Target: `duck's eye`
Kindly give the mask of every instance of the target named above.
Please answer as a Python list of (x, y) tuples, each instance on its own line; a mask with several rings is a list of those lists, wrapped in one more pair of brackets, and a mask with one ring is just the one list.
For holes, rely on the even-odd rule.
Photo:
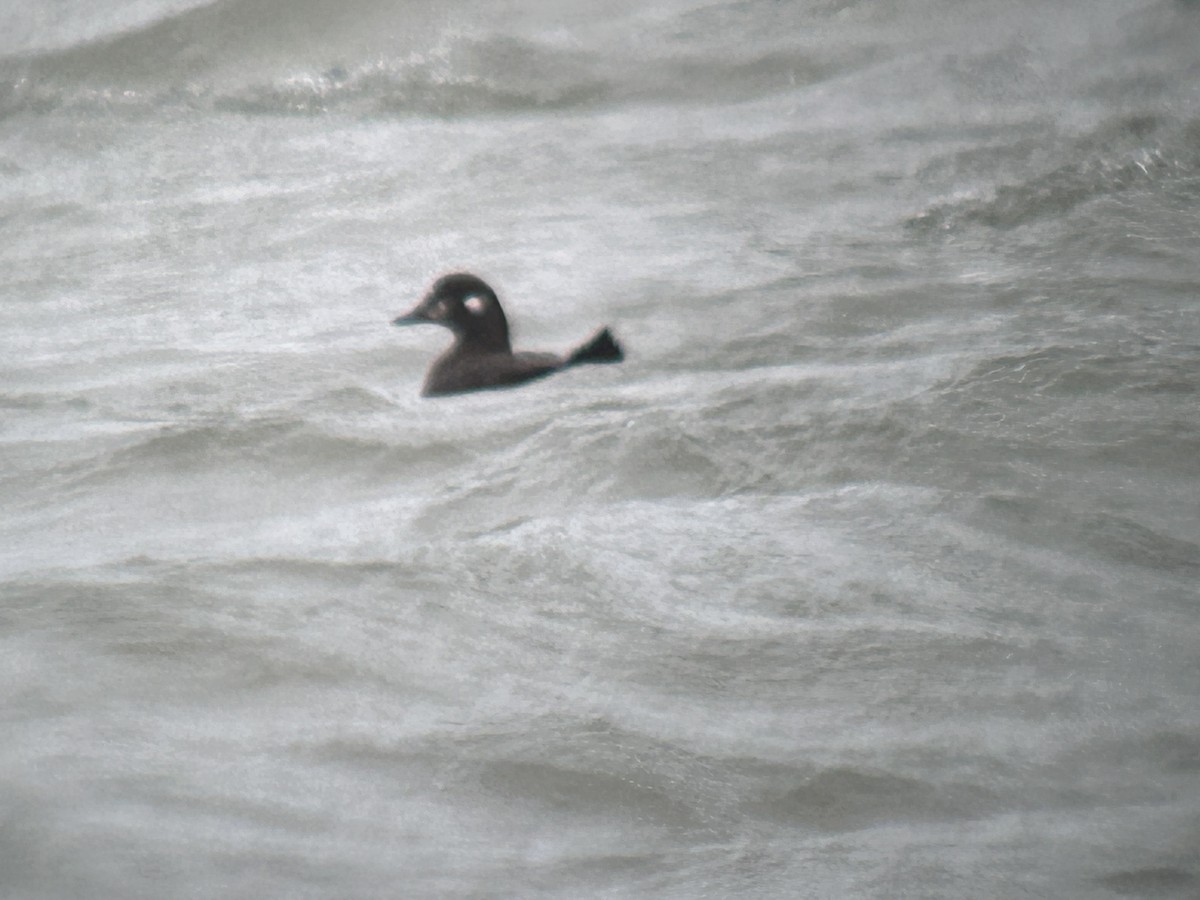
[(464, 305), (469, 312), (477, 316), (482, 315), (486, 306), (486, 302), (480, 296), (470, 296), (464, 301)]

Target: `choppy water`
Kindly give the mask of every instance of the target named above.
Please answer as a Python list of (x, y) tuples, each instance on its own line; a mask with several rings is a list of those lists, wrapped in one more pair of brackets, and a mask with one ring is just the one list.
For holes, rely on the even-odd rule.
[[(947, 3), (743, 2), (424, 4), (368, 0), (65, 0), (0, 9), (0, 895), (6, 898), (763, 897), (1198, 897), (1200, 882), (1200, 7), (1180, 2)], [(497, 284), (524, 348), (562, 350), (609, 323), (629, 350), (623, 366), (578, 369), (518, 390), (421, 401), (418, 385), (446, 335), (387, 326), (443, 271), (475, 270)]]

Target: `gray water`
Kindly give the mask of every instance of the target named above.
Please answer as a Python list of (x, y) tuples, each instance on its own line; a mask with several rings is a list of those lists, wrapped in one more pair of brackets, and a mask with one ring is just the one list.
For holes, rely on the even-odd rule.
[[(0, 9), (0, 889), (2, 898), (1073, 898), (1200, 897), (1200, 7), (1172, 0), (1039, 3), (672, 0), (647, 4), (224, 0), (10, 1)], [(442, 272), (476, 271), (499, 289), (522, 348), (564, 351), (608, 323), (628, 349), (622, 366), (581, 367), (520, 389), (422, 401), (420, 380), (449, 335), (389, 326)]]

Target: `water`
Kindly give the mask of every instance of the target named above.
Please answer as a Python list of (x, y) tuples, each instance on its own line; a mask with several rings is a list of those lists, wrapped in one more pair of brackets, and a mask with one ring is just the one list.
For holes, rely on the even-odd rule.
[[(0, 9), (0, 686), (0, 892), (5, 898), (1194, 897), (1200, 894), (1200, 256), (1200, 8), (1181, 2), (946, 3), (732, 2), (449, 4), (306, 0), (59, 0)], [(565, 350), (608, 323), (628, 347), (623, 366), (582, 368), (512, 391), (422, 401), (419, 382), (446, 335), (388, 327), (440, 273), (473, 270), (497, 285), (523, 348)]]

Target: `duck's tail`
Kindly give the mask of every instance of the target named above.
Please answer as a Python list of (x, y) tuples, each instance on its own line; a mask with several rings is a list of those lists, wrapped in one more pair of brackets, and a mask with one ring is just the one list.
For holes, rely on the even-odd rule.
[(598, 332), (584, 344), (573, 351), (567, 358), (565, 366), (570, 366), (582, 363), (614, 363), (622, 361), (624, 357), (623, 349), (606, 326)]

